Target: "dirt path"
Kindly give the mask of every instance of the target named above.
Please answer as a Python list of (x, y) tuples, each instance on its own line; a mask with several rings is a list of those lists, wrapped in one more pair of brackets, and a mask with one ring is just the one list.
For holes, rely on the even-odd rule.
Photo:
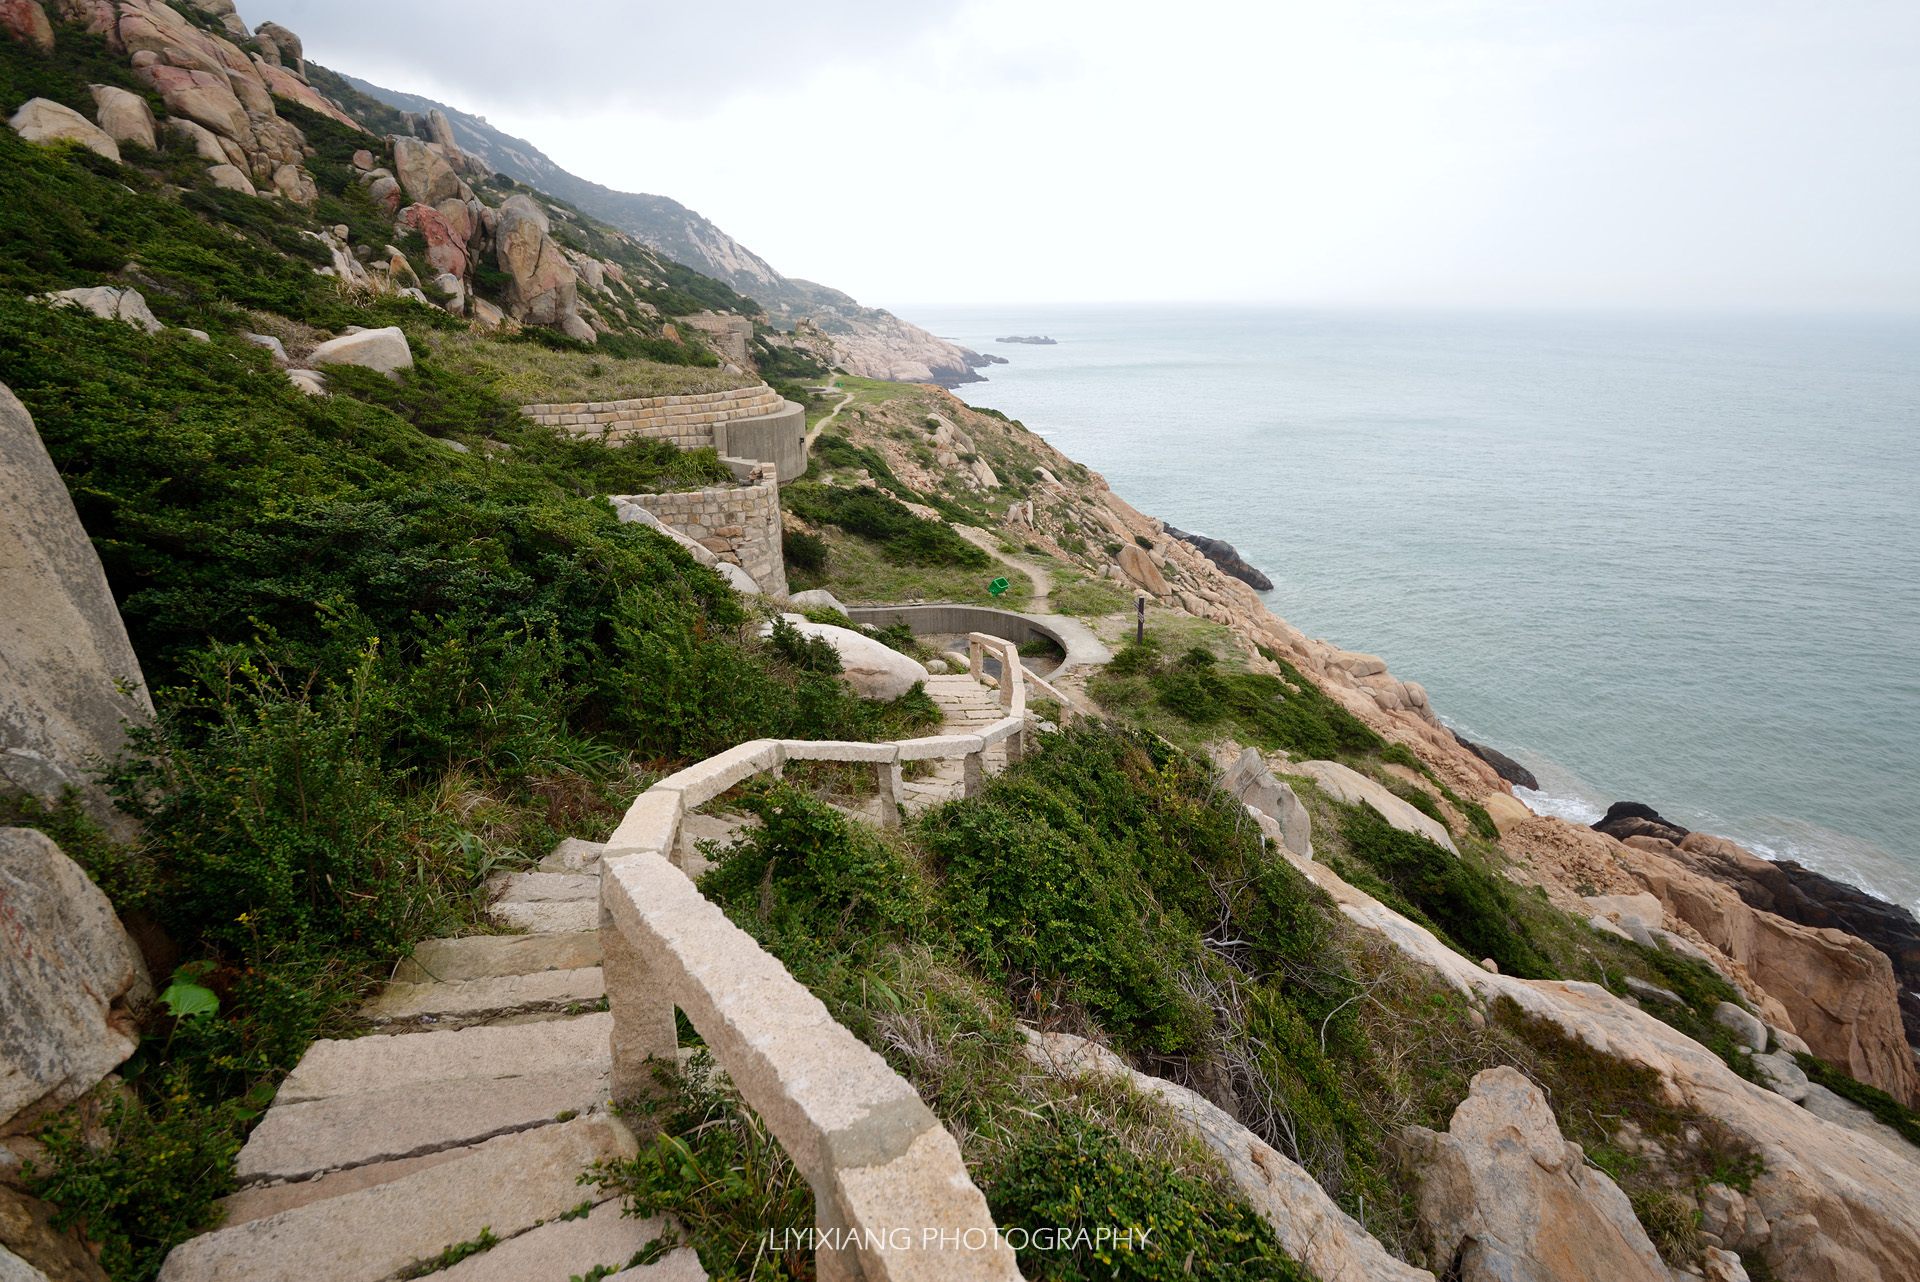
[[(855, 393), (848, 391), (830, 413), (817, 422), (807, 434), (806, 443), (810, 447), (819, 435), (854, 398)], [(837, 387), (837, 379), (829, 381), (828, 387)]]
[(1051, 572), (1035, 563), (1007, 555), (999, 550), (999, 539), (990, 532), (977, 527), (954, 525), (955, 531), (997, 560), (1026, 574), (1034, 583), (1034, 596), (1024, 612), (1043, 614), (1053, 614), (1050, 600), (1053, 584)]

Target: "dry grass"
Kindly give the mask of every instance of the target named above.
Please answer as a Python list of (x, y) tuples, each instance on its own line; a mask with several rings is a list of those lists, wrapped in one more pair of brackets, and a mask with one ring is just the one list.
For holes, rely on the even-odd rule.
[(758, 385), (757, 376), (727, 374), (717, 370), (621, 359), (593, 353), (558, 351), (531, 343), (498, 341), (469, 332), (435, 332), (426, 337), (436, 359), (451, 369), (486, 379), (503, 398), (515, 404), (609, 401), (666, 395), (688, 395)]

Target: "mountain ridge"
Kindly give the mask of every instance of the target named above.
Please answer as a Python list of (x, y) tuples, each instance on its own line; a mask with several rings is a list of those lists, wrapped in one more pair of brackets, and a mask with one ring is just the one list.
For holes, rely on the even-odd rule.
[(848, 294), (816, 282), (787, 277), (704, 215), (667, 196), (618, 191), (566, 171), (530, 141), (504, 133), (482, 117), (421, 95), (390, 89), (344, 73), (335, 73), (355, 89), (395, 109), (423, 115), (436, 109), (445, 113), (463, 150), (500, 172), (558, 197), (644, 241), (653, 249), (725, 283), (764, 306), (771, 321), (788, 328), (801, 319), (814, 320), (833, 343), (836, 361), (854, 375), (894, 381), (929, 381), (949, 387), (982, 379), (973, 370), (993, 362), (970, 350), (947, 342), (883, 309), (865, 307)]

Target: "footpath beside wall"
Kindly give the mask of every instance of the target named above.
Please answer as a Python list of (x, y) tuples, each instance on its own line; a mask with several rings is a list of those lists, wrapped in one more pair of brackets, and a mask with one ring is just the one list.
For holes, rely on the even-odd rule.
[(630, 500), (649, 510), (657, 519), (702, 544), (721, 559), (740, 566), (767, 594), (784, 597), (787, 593), (777, 481), (773, 464), (761, 463), (754, 466), (751, 485), (674, 493), (632, 495)]

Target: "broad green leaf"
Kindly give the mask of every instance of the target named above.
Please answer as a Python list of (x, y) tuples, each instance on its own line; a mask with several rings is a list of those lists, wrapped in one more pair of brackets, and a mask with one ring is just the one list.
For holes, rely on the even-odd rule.
[(176, 978), (161, 995), (161, 1000), (176, 1019), (184, 1019), (217, 1013), (220, 1000), (212, 990)]

